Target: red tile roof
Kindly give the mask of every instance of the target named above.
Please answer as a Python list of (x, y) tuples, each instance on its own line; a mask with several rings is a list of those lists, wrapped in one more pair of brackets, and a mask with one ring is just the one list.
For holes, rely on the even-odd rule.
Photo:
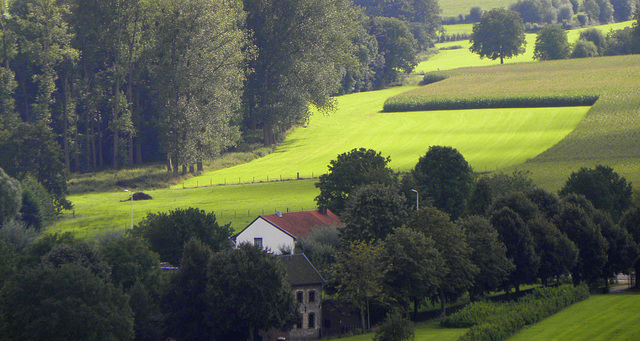
[(307, 211), (286, 213), (282, 213), (281, 217), (276, 214), (263, 216), (262, 217), (273, 224), (297, 238), (304, 238), (314, 227), (322, 225), (336, 225), (341, 226), (343, 225), (335, 214), (334, 214), (328, 209), (326, 214), (323, 214), (316, 210), (312, 211)]

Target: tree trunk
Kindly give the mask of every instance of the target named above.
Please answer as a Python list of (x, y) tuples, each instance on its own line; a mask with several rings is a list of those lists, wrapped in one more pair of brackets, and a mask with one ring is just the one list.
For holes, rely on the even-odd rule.
[[(118, 168), (119, 139), (119, 131), (117, 123), (119, 116), (120, 85), (119, 82), (116, 75), (116, 81), (114, 92), (114, 103), (112, 109), (112, 122), (113, 142), (112, 140), (113, 148), (113, 169), (117, 170)], [(117, 76), (118, 71), (117, 64), (114, 69)]]
[(167, 169), (167, 172), (172, 172), (173, 168), (171, 156), (169, 153), (167, 156), (167, 161), (166, 165)]
[(66, 76), (67, 75), (63, 75), (63, 91), (62, 95), (63, 99), (62, 107), (63, 139), (63, 148), (65, 169), (70, 173), (70, 154), (68, 140), (69, 140), (68, 125), (68, 80)]
[(439, 292), (440, 299), (441, 305), (441, 316), (444, 317), (446, 316), (446, 299), (444, 289), (443, 287), (440, 287)]
[(195, 172), (195, 168), (193, 164), (191, 165), (189, 165), (189, 173), (194, 174)]
[(360, 314), (361, 324), (361, 328), (363, 332), (366, 330), (365, 313), (364, 308), (360, 308)]
[(198, 161), (197, 164), (197, 170), (198, 172), (202, 172), (204, 170), (203, 167), (203, 163), (202, 161)]

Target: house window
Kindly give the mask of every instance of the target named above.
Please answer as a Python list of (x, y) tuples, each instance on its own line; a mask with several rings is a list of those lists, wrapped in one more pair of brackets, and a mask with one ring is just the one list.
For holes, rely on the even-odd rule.
[(254, 238), (254, 245), (262, 247), (263, 245), (263, 239), (261, 238)]
[(311, 329), (315, 328), (315, 314), (313, 313), (309, 313), (308, 316), (308, 328)]
[(303, 301), (303, 293), (302, 291), (298, 291), (296, 294), (296, 298), (298, 303), (302, 303)]
[(311, 290), (310, 292), (309, 290), (309, 296), (308, 301), (311, 302), (315, 302), (315, 291)]

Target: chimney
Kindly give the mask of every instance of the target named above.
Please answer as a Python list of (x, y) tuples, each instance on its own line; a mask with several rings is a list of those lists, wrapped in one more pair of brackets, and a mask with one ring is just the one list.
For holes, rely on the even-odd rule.
[(276, 214), (278, 217), (282, 217), (282, 212), (281, 211), (277, 211)]
[(327, 207), (325, 206), (320, 206), (318, 209), (319, 213), (321, 213), (323, 215), (327, 215)]

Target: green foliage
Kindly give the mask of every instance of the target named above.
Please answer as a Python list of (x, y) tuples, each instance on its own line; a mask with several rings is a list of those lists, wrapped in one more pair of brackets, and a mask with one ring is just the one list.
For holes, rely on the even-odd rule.
[(383, 71), (377, 75), (376, 84), (377, 88), (383, 88), (390, 85), (396, 85), (401, 83), (403, 79), (403, 74), (411, 73), (417, 64), (416, 42), (409, 28), (400, 20), (395, 18), (375, 17), (370, 22), (369, 32), (375, 36), (378, 41), (378, 50), (380, 54), (384, 56), (384, 61)]
[(490, 175), (483, 177), (488, 183), (488, 185), (491, 189), (492, 197), (491, 202), (502, 197), (508, 196), (515, 192), (526, 192), (532, 189), (534, 185), (530, 172), (516, 169), (510, 174), (503, 172), (495, 172)]
[(584, 286), (573, 287), (575, 286), (564, 285), (556, 288), (538, 288), (515, 303), (504, 303), (482, 302), (472, 303), (460, 311), (442, 321), (442, 326), (460, 328), (473, 326), (460, 340), (504, 340), (526, 325), (531, 325), (553, 314), (574, 303), (587, 299), (589, 295), (588, 287)]
[[(573, 195), (563, 198), (563, 207), (561, 212), (557, 219), (556, 224), (560, 230), (566, 234), (576, 245), (580, 251), (577, 264), (571, 271), (573, 283), (579, 283), (584, 280), (592, 286), (600, 279), (603, 268), (607, 261), (607, 241), (602, 235), (598, 225), (593, 221), (593, 207), (583, 196), (577, 197)], [(575, 203), (584, 200), (588, 205), (588, 209), (583, 205)]]
[(524, 52), (525, 40), (523, 22), (516, 12), (508, 11), (504, 9), (492, 9), (484, 14), (480, 22), (473, 27), (473, 34), (471, 38), (472, 45), (470, 49), (473, 52), (479, 54), (482, 59), (486, 57), (492, 60), (500, 59), (502, 65), (504, 58), (510, 58)]
[[(620, 227), (625, 229), (636, 244), (636, 246), (640, 248), (640, 207), (634, 206), (624, 214), (619, 223)], [(640, 259), (635, 262), (633, 266), (636, 272), (636, 273), (640, 273)], [(640, 288), (640, 284), (636, 281), (636, 288)]]
[(0, 318), (3, 337), (9, 340), (23, 340), (27, 339), (38, 340), (133, 340), (133, 317), (125, 295), (111, 284), (93, 274), (88, 268), (75, 264), (66, 264), (56, 268), (41, 266), (24, 269), (5, 285), (0, 294)]
[(365, 312), (368, 307), (368, 302), (374, 300), (383, 303), (386, 299), (386, 294), (384, 286), (384, 280), (387, 273), (392, 265), (385, 262), (385, 251), (383, 246), (374, 244), (366, 241), (357, 241), (351, 243), (338, 254), (338, 259), (331, 269), (331, 273), (330, 280), (337, 293), (338, 299), (348, 303), (359, 309), (361, 321), (361, 328), (366, 331), (367, 325), (365, 321)]
[(436, 72), (429, 72), (424, 75), (423, 78), (422, 82), (419, 84), (424, 85), (426, 85), (441, 81), (446, 79), (450, 76), (444, 73)]
[(420, 304), (430, 297), (435, 296), (443, 278), (444, 260), (434, 243), (433, 239), (426, 237), (423, 233), (406, 228), (397, 228), (384, 239), (385, 254), (386, 262), (392, 265), (386, 277), (386, 282), (392, 297), (399, 306), (407, 313), (410, 304), (414, 303), (414, 311), (418, 311)]
[(348, 152), (338, 155), (336, 159), (330, 161), (328, 173), (321, 175), (316, 187), (320, 189), (320, 193), (315, 199), (319, 206), (325, 206), (336, 214), (340, 215), (345, 208), (347, 199), (350, 193), (358, 187), (363, 185), (377, 183), (389, 185), (396, 183), (396, 179), (392, 170), (387, 165), (391, 161), (389, 157), (383, 158), (380, 153), (370, 149), (360, 148), (358, 149), (353, 149)]
[(244, 89), (244, 101), (247, 126), (261, 126), (264, 132), (264, 145), (271, 145), (275, 143), (276, 134), (283, 133), (296, 124), (306, 122), (311, 113), (309, 109), (311, 104), (325, 112), (334, 111), (334, 102), (331, 97), (339, 88), (342, 67), (351, 64), (353, 48), (352, 37), (356, 35), (356, 29), (359, 22), (352, 2), (343, 0), (306, 0), (302, 1), (246, 0), (243, 5), (247, 14), (246, 23), (247, 29), (252, 32), (253, 41), (258, 51), (257, 56), (248, 62), (248, 68), (254, 71), (248, 76), (247, 85)]
[(590, 41), (582, 40), (582, 39), (577, 41), (574, 45), (573, 50), (571, 54), (571, 58), (581, 58), (598, 57), (598, 49), (594, 43)]
[(589, 168), (583, 167), (578, 171), (572, 173), (559, 193), (562, 198), (572, 193), (584, 195), (593, 205), (595, 208), (608, 212), (615, 221), (619, 220), (623, 213), (631, 206), (632, 200), (632, 186), (627, 180), (614, 171), (610, 166), (598, 165), (594, 168)]
[(425, 155), (421, 157), (410, 175), (417, 191), (423, 202), (429, 202), (435, 207), (451, 215), (451, 219), (455, 220), (464, 213), (474, 185), (473, 171), (464, 157), (457, 149), (447, 146), (431, 146)]
[(22, 189), (19, 182), (6, 174), (2, 168), (0, 168), (0, 227), (10, 220), (17, 216), (22, 204)]
[(55, 202), (52, 196), (47, 191), (41, 183), (31, 175), (27, 175), (22, 181), (21, 183), (23, 190), (23, 200), (22, 207), (20, 211), (23, 220), (27, 225), (39, 230), (53, 223), (57, 215), (57, 211), (55, 206)]
[(528, 222), (527, 226), (533, 236), (536, 254), (540, 257), (540, 266), (538, 270), (537, 276), (542, 279), (542, 283), (546, 285), (547, 279), (557, 277), (568, 275), (575, 266), (578, 259), (579, 250), (575, 244), (550, 221), (541, 217)]
[(509, 284), (513, 285), (518, 291), (520, 285), (534, 282), (536, 278), (540, 263), (540, 257), (535, 250), (535, 242), (531, 233), (525, 223), (519, 215), (508, 207), (503, 207), (491, 215), (491, 223), (499, 233), (501, 241), (505, 244), (507, 251), (506, 256), (513, 261), (516, 267), (509, 277)]
[(548, 60), (563, 59), (568, 57), (571, 51), (571, 47), (568, 41), (566, 31), (561, 27), (557, 25), (548, 25), (538, 33), (534, 50), (534, 59), (541, 61)]
[(448, 214), (432, 207), (426, 207), (414, 212), (410, 217), (406, 225), (409, 228), (422, 233), (429, 238), (433, 239), (436, 248), (440, 253), (444, 261), (444, 267), (439, 270), (444, 277), (439, 288), (439, 292), (437, 298), (440, 302), (441, 306), (441, 314), (446, 316), (446, 305), (447, 301), (454, 301), (458, 298), (472, 286), (474, 278), (480, 271), (472, 261), (472, 250), (467, 241), (465, 233), (462, 226), (451, 222)]
[(72, 244), (68, 243), (61, 243), (52, 247), (50, 251), (42, 257), (41, 264), (54, 268), (59, 268), (67, 264), (75, 264), (87, 268), (96, 276), (108, 282), (111, 274), (111, 268), (109, 264), (102, 259), (93, 245), (81, 240)]
[(383, 239), (396, 228), (401, 227), (406, 218), (407, 214), (403, 196), (399, 194), (396, 187), (379, 184), (372, 184), (358, 187), (353, 191), (349, 197), (345, 210), (341, 216), (341, 221), (346, 225), (340, 231), (340, 237), (344, 244), (361, 240), (368, 241), (379, 241)]
[(465, 232), (467, 242), (472, 250), (471, 259), (480, 271), (475, 277), (473, 284), (469, 291), (472, 301), (482, 296), (485, 294), (498, 289), (508, 277), (515, 268), (514, 262), (505, 255), (507, 250), (497, 231), (486, 218), (478, 216), (471, 216), (456, 221), (462, 227)]
[(32, 124), (22, 123), (10, 131), (0, 132), (0, 166), (11, 176), (20, 180), (25, 179), (30, 173), (42, 184), (53, 197), (57, 209), (70, 209), (73, 205), (66, 199), (67, 191), (67, 175), (62, 160), (62, 151), (57, 142), (55, 135), (45, 123), (41, 122)]
[(411, 341), (415, 339), (415, 327), (412, 322), (402, 317), (402, 315), (398, 312), (394, 312), (388, 314), (385, 320), (375, 334), (374, 341)]
[(580, 32), (579, 40), (585, 40), (591, 42), (596, 46), (598, 54), (603, 54), (605, 50), (606, 46), (606, 37), (600, 29), (594, 28), (590, 28)]
[(149, 243), (150, 249), (159, 254), (161, 260), (177, 265), (181, 257), (183, 245), (191, 238), (196, 238), (216, 252), (231, 248), (231, 243), (229, 239), (234, 232), (229, 224), (219, 226), (214, 213), (210, 213), (194, 208), (172, 210), (168, 213), (150, 213), (137, 225), (129, 232), (132, 236), (144, 238)]
[(210, 327), (210, 321), (207, 317), (210, 307), (209, 302), (206, 298), (207, 286), (207, 267), (211, 259), (212, 253), (210, 248), (193, 237), (184, 246), (179, 269), (171, 279), (163, 296), (162, 305), (167, 336), (188, 340), (197, 338), (212, 339), (216, 329)]
[(273, 328), (285, 330), (291, 327), (298, 318), (297, 304), (291, 292), (291, 287), (287, 281), (284, 267), (277, 256), (268, 253), (259, 246), (243, 244), (236, 250), (227, 250), (216, 253), (212, 256), (207, 269), (207, 289), (204, 298), (209, 306), (209, 315), (199, 315), (203, 317), (208, 317), (208, 321), (214, 330), (215, 339), (222, 340), (246, 340), (249, 335), (253, 336), (259, 330), (266, 330)]
[(335, 263), (340, 243), (339, 230), (337, 226), (324, 225), (316, 227), (305, 236), (296, 240), (296, 253), (303, 253), (320, 273), (328, 278), (330, 266)]

